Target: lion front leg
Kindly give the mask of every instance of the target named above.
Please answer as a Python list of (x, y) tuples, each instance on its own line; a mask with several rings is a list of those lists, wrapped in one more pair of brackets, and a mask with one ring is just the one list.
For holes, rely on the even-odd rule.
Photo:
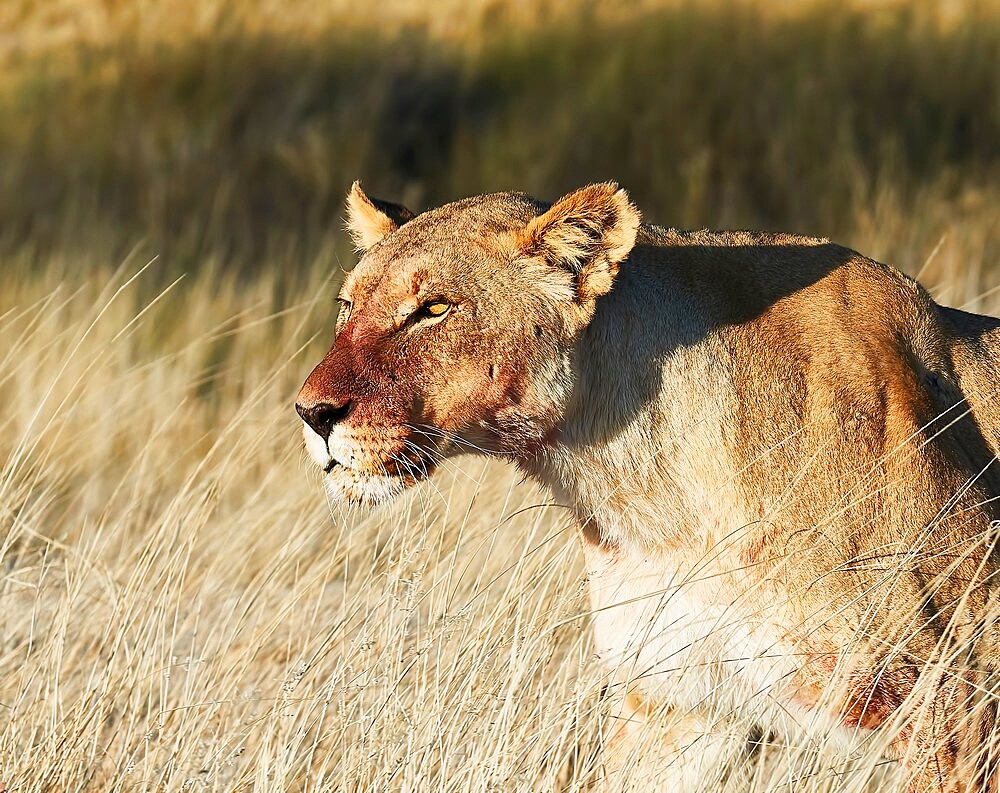
[(713, 791), (746, 789), (754, 765), (750, 756), (756, 743), (750, 740), (746, 730), (739, 731), (735, 724), (714, 722), (708, 715), (697, 711), (687, 712), (671, 708), (652, 708), (635, 693), (628, 693), (621, 702), (615, 704), (609, 719), (609, 728), (603, 742), (599, 771), (603, 789), (627, 791)]

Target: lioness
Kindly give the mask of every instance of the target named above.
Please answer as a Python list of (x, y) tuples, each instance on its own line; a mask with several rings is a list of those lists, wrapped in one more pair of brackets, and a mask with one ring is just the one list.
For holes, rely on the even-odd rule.
[[(689, 757), (704, 761), (718, 720), (732, 716), (757, 722), (773, 732), (814, 731), (851, 741), (884, 738), (886, 754), (899, 759), (910, 791), (992, 789), (998, 631), (992, 617), (997, 599), (1000, 416), (994, 402), (1000, 380), (1000, 321), (937, 305), (914, 280), (825, 239), (749, 232), (684, 232), (641, 223), (639, 212), (616, 184), (590, 184), (550, 205), (519, 193), (500, 193), (461, 200), (416, 216), (400, 206), (369, 199), (356, 182), (348, 197), (348, 225), (362, 257), (343, 285), (335, 341), (297, 395), (307, 446), (334, 497), (362, 504), (382, 503), (430, 474), (443, 458), (471, 451), (509, 459), (573, 510), (588, 570), (596, 650), (629, 706), (616, 746), (660, 720), (663, 741), (679, 745), (664, 791), (696, 786)], [(681, 748), (700, 732), (707, 740), (686, 754)]]

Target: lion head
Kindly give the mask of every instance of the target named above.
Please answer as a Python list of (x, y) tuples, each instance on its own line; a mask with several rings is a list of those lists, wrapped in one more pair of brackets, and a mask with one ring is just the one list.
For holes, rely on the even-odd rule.
[(624, 191), (609, 183), (585, 186), (550, 206), (520, 193), (500, 193), (461, 200), (415, 216), (402, 207), (368, 198), (356, 182), (347, 198), (348, 228), (362, 256), (343, 284), (333, 346), (303, 384), (296, 402), (309, 454), (324, 471), (327, 490), (337, 499), (366, 504), (382, 503), (428, 475), (450, 455), (471, 451), (523, 460), (554, 440), (573, 381), (572, 342), (592, 317), (596, 300), (611, 289), (618, 267), (634, 245), (641, 218)]

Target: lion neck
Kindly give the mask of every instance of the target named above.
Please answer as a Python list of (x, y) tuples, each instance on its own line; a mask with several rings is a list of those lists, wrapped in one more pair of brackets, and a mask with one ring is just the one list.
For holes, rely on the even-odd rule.
[(718, 364), (721, 343), (708, 331), (707, 312), (688, 294), (671, 286), (664, 268), (650, 269), (639, 261), (622, 268), (614, 290), (600, 302), (591, 324), (580, 334), (572, 353), (573, 386), (562, 418), (549, 444), (520, 465), (573, 511), (581, 525), (592, 527), (606, 543), (644, 550), (711, 543), (734, 522), (742, 520), (733, 486), (735, 468), (727, 456), (721, 417), (729, 411), (726, 369)]

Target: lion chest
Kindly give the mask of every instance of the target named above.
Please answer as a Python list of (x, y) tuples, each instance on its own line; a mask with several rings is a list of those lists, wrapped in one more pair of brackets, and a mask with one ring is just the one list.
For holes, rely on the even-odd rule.
[(669, 555), (623, 554), (585, 543), (595, 651), (615, 680), (643, 693), (655, 702), (665, 702), (675, 707), (698, 708), (710, 703), (749, 714), (770, 710), (783, 703), (785, 684), (798, 668), (797, 656), (772, 609), (762, 613), (759, 602), (745, 592), (740, 593), (716, 564), (693, 564)]

